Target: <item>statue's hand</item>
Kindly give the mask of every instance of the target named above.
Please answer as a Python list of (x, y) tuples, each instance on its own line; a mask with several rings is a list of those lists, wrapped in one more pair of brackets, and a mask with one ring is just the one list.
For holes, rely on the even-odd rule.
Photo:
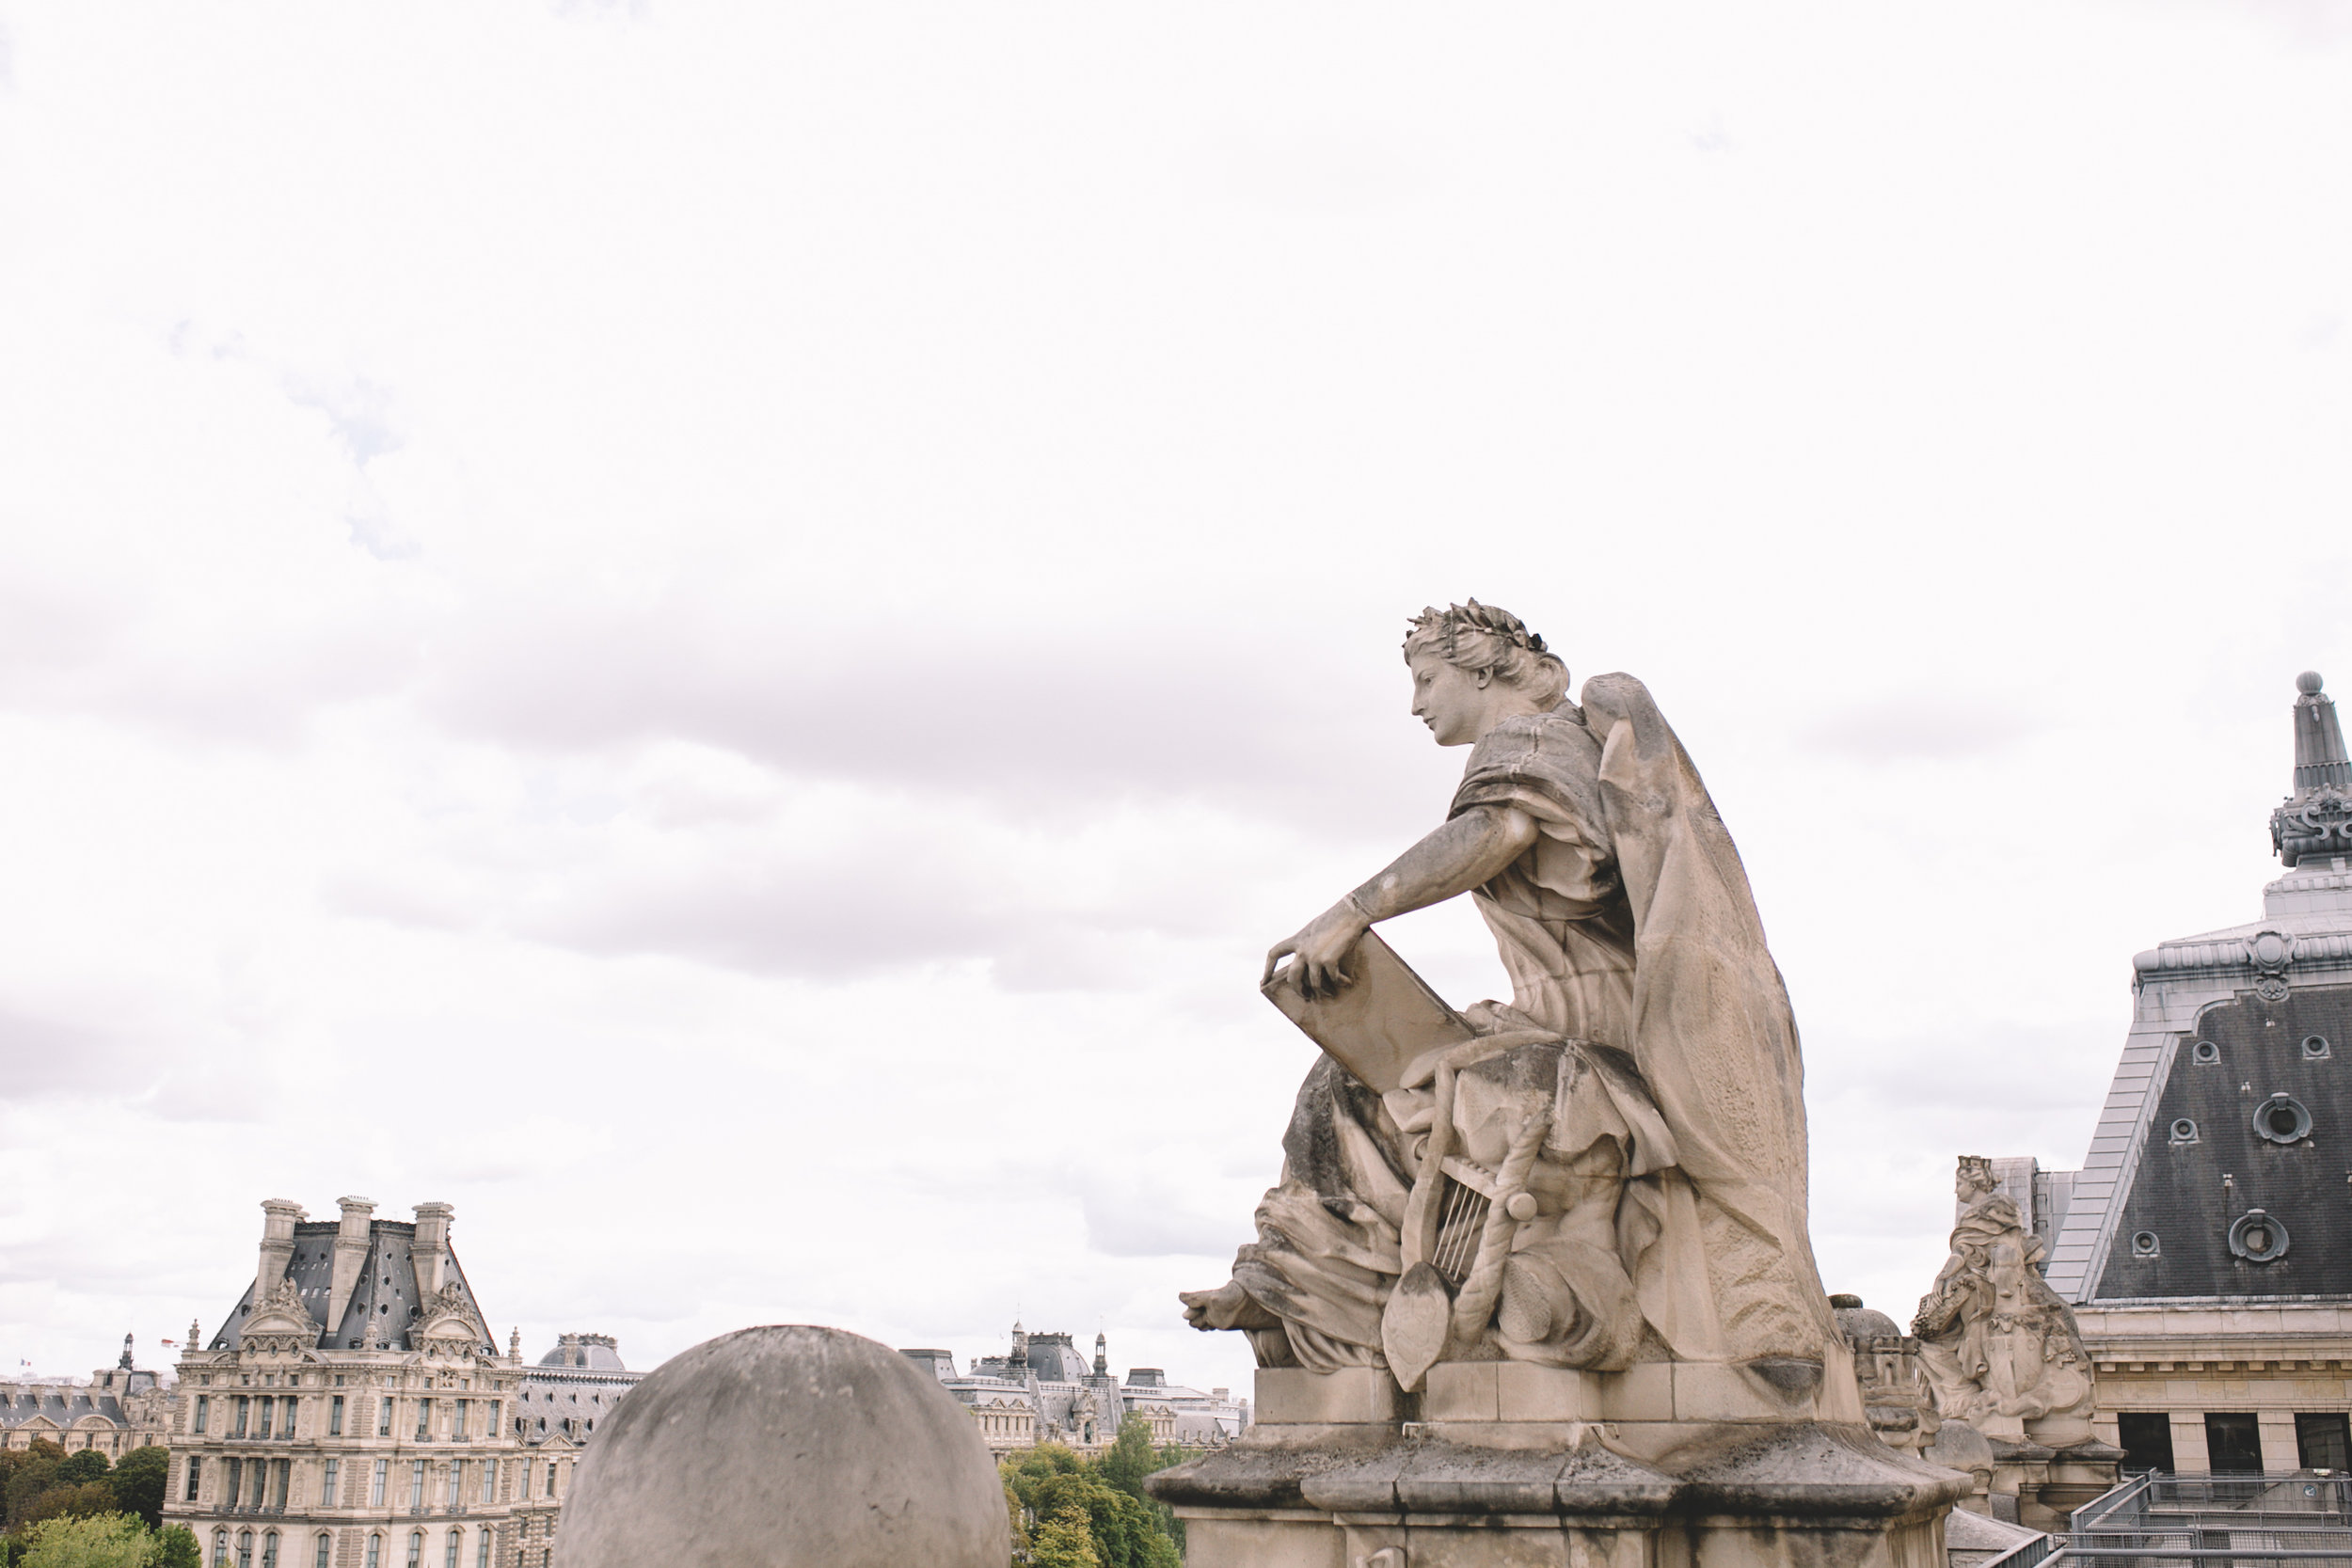
[(1294, 970), (1302, 992), (1309, 997), (1335, 994), (1348, 980), (1342, 964), (1369, 927), (1370, 922), (1351, 900), (1344, 899), (1290, 938), (1268, 950), (1261, 985), (1272, 983), (1281, 958), (1295, 956)]

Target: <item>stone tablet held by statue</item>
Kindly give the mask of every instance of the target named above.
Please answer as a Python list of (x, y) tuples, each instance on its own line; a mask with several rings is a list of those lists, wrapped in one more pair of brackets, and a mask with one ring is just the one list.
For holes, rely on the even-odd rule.
[(1295, 966), (1283, 969), (1262, 987), (1263, 993), (1298, 1027), (1359, 1081), (1382, 1095), (1400, 1088), (1405, 1069), (1426, 1052), (1472, 1039), (1474, 1031), (1375, 933), (1367, 931), (1345, 959), (1347, 983), (1332, 993), (1311, 997), (1301, 990)]

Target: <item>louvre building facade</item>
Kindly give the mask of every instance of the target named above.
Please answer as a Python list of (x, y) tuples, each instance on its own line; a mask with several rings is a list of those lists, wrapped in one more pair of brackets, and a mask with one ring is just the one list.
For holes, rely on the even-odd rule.
[(445, 1204), (419, 1205), (412, 1222), (376, 1219), (370, 1199), (343, 1197), (340, 1221), (313, 1222), (293, 1202), (268, 1200), (255, 1280), (208, 1342), (191, 1329), (170, 1413), (172, 1465), (164, 1515), (196, 1532), (209, 1568), (539, 1568), (550, 1559), (555, 1522), (580, 1453), (632, 1382), (610, 1337), (570, 1334), (535, 1367), (525, 1367), (516, 1336), (500, 1353), (450, 1240), (453, 1212)]

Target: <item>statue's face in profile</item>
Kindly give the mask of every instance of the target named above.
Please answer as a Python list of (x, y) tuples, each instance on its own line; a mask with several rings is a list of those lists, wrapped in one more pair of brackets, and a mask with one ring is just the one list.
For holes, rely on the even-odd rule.
[(1412, 657), (1408, 664), (1413, 684), (1412, 714), (1428, 725), (1440, 747), (1472, 744), (1482, 736), (1491, 721), (1493, 683), (1490, 679), (1482, 684), (1479, 674), (1450, 663), (1434, 651), (1420, 651)]

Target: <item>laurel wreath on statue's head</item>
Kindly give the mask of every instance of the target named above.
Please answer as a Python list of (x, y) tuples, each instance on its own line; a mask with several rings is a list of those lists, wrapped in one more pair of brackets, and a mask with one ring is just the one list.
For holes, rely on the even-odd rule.
[(1473, 597), (1465, 604), (1453, 605), (1443, 612), (1431, 606), (1412, 621), (1408, 638), (1424, 633), (1441, 638), (1444, 657), (1453, 663), (1457, 637), (1465, 631), (1479, 633), (1537, 655), (1549, 652), (1542, 637), (1530, 631), (1519, 618), (1499, 608), (1483, 605)]

